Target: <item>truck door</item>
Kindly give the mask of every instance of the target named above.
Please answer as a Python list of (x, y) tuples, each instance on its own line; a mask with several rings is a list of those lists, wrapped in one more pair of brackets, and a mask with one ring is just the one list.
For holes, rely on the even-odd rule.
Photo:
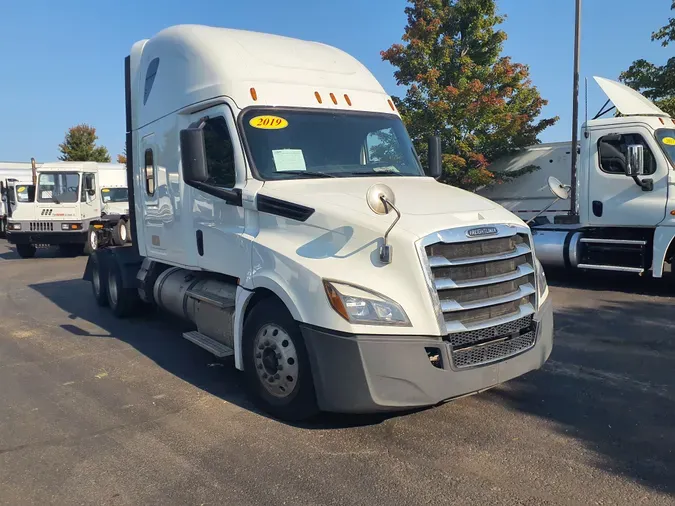
[[(244, 231), (244, 220), (245, 212), (241, 204), (229, 203), (222, 198), (192, 187), (187, 187), (191, 195), (191, 215), (194, 225), (191, 235), (191, 244), (186, 247), (191, 258), (196, 258), (196, 263), (204, 269), (243, 278), (250, 265), (250, 252), (243, 249), (249, 242), (241, 240), (241, 235)], [(225, 189), (242, 188), (246, 182), (243, 152), (240, 144), (232, 111), (227, 105), (220, 105), (194, 114), (190, 118), (190, 122), (198, 122), (206, 117), (204, 131), (206, 160), (209, 173), (209, 185)]]
[[(100, 192), (99, 186), (97, 183), (97, 175), (94, 173), (83, 173), (82, 178), (80, 196), (82, 214), (82, 218), (86, 220), (96, 219), (101, 215)], [(94, 189), (94, 194), (89, 193), (86, 189), (87, 185), (87, 181), (91, 181), (91, 185)]]
[(165, 237), (165, 225), (159, 205), (158, 178), (158, 166), (160, 162), (160, 153), (155, 142), (155, 133), (144, 133), (141, 138), (140, 162), (142, 167), (143, 190), (140, 196), (142, 201), (145, 246), (148, 253), (162, 256), (166, 254), (167, 249), (171, 249), (168, 243), (170, 236)]
[[(664, 219), (666, 210), (668, 169), (668, 165), (649, 130), (645, 126), (635, 125), (620, 128), (592, 129), (589, 145), (588, 206), (589, 224), (600, 226), (655, 226)], [(631, 144), (640, 144), (644, 146), (645, 174), (639, 178), (643, 180), (652, 179), (654, 189), (645, 192), (632, 178), (625, 175), (627, 146)]]

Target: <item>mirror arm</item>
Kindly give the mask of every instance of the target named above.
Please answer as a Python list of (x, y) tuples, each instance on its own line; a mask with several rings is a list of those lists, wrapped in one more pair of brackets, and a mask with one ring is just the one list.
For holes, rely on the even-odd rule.
[(635, 182), (638, 186), (642, 188), (643, 191), (653, 191), (653, 181), (652, 179), (648, 179), (640, 180), (638, 176), (636, 175), (632, 175), (632, 177)]
[(380, 261), (386, 264), (391, 263), (392, 259), (392, 247), (388, 243), (388, 236), (391, 231), (401, 218), (401, 214), (397, 208), (383, 195), (380, 198), (384, 205), (390, 207), (394, 210), (397, 215), (396, 219), (392, 223), (387, 230), (384, 235), (384, 241), (383, 245), (380, 250)]

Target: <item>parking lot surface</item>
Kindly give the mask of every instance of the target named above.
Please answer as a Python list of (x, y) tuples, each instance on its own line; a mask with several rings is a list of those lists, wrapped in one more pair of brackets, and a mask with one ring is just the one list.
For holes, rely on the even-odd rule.
[(39, 251), (35, 259), (21, 260), (5, 242), (0, 240), (0, 504), (210, 504), (247, 505), (292, 504), (378, 505), (429, 504), (675, 504), (675, 299), (675, 280), (647, 281), (632, 277), (595, 277), (548, 273), (555, 310), (555, 351), (544, 368), (485, 393), (413, 413), (378, 417), (323, 415), (310, 424), (288, 425), (256, 411), (243, 393), (242, 379), (229, 360), (221, 361), (181, 338), (180, 323), (161, 314), (123, 322), (95, 305), (89, 284), (80, 280), (87, 258), (60, 258), (55, 251)]

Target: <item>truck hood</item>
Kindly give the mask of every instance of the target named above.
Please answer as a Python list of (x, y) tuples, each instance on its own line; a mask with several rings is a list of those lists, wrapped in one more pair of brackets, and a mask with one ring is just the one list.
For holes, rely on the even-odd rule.
[(346, 220), (351, 218), (376, 223), (379, 230), (383, 219), (390, 221), (389, 217), (378, 216), (371, 211), (366, 202), (366, 193), (371, 186), (377, 183), (387, 184), (395, 193), (395, 204), (402, 216), (397, 228), (403, 228), (416, 235), (421, 236), (443, 229), (478, 223), (500, 222), (523, 223), (518, 218), (493, 202), (475, 194), (441, 183), (427, 177), (409, 177), (387, 176), (385, 177), (366, 177), (266, 182), (259, 193), (312, 208), (319, 214), (324, 213), (341, 216)]
[(594, 76), (596, 82), (611, 101), (619, 112), (626, 116), (649, 115), (654, 116), (671, 117), (658, 107), (652, 102), (638, 92), (627, 86), (621, 83), (600, 77)]

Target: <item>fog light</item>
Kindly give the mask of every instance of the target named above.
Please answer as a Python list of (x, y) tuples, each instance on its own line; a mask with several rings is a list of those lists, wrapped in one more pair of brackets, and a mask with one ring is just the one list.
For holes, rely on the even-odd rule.
[(64, 230), (69, 230), (70, 226), (68, 223), (62, 223), (61, 225), (61, 229)]

